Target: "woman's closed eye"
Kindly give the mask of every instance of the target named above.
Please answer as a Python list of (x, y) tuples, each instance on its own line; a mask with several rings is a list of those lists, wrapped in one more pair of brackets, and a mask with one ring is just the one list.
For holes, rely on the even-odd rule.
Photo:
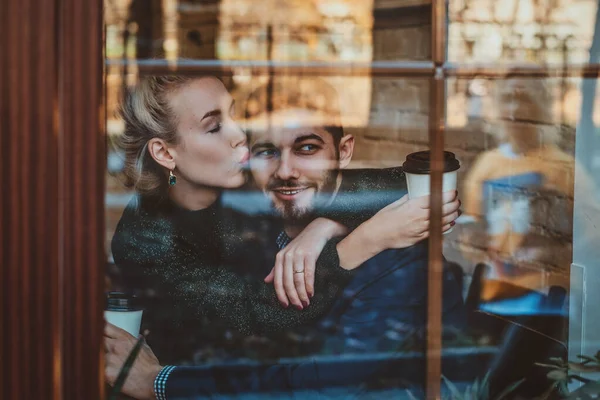
[(221, 122), (218, 122), (215, 127), (208, 131), (208, 133), (217, 133), (221, 130), (222, 124)]

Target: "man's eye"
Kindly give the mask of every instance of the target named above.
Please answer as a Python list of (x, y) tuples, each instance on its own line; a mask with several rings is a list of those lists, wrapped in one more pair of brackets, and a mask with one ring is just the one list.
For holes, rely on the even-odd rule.
[(305, 144), (298, 148), (299, 151), (302, 152), (313, 152), (317, 150), (318, 150), (318, 146), (311, 144)]
[(223, 123), (218, 123), (214, 128), (208, 131), (208, 133), (217, 133), (221, 130), (222, 124)]
[(254, 152), (254, 157), (260, 157), (264, 158), (276, 156), (276, 151), (272, 149), (265, 149), (267, 150), (262, 150)]

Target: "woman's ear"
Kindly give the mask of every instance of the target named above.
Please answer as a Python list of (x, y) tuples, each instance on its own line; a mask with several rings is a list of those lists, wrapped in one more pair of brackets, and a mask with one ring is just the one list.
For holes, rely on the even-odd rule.
[(349, 134), (342, 137), (339, 144), (339, 168), (341, 169), (346, 168), (349, 164), (352, 158), (354, 147), (355, 142), (354, 137), (350, 134)]
[(149, 140), (147, 145), (150, 156), (160, 165), (164, 167), (169, 170), (174, 170), (176, 165), (173, 155), (167, 144), (164, 140), (158, 138), (154, 138)]

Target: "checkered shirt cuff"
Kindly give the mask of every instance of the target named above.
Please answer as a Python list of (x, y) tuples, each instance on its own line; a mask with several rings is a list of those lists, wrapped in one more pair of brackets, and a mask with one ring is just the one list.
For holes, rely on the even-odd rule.
[(292, 240), (285, 232), (286, 231), (281, 231), (277, 238), (276, 239), (276, 243), (279, 249), (280, 250), (281, 250), (287, 246)]
[(172, 371), (177, 367), (174, 366), (166, 366), (161, 369), (154, 382), (154, 389), (155, 395), (157, 400), (167, 400), (166, 391), (166, 384), (168, 377)]

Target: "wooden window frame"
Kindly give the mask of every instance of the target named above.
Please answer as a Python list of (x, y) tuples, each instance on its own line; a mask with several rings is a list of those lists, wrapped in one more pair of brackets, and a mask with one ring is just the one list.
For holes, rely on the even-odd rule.
[(106, 155), (104, 129), (105, 122), (103, 100), (103, 24), (102, 1), (58, 0), (8, 0), (0, 2), (0, 41), (2, 52), (0, 63), (0, 135), (3, 153), (0, 163), (2, 187), (0, 223), (2, 235), (0, 254), (2, 266), (2, 303), (0, 309), (0, 397), (4, 399), (65, 399), (74, 400), (103, 398), (102, 342), (106, 255), (104, 249), (104, 204)]
[[(2, 149), (8, 154), (0, 160), (3, 192), (0, 225), (8, 240), (0, 241), (3, 301), (0, 310), (0, 389), (4, 399), (44, 398), (49, 399), (102, 399), (104, 390), (102, 358), (103, 304), (105, 256), (104, 245), (105, 143), (103, 21), (103, 0), (47, 0), (40, 3), (29, 0), (7, 0), (0, 3), (0, 39), (4, 55), (0, 65), (0, 109), (4, 110), (0, 128)], [(465, 66), (448, 63), (446, 59), (446, 1), (432, 0), (431, 5), (431, 38), (432, 60), (428, 62), (374, 62), (365, 64), (193, 61), (175, 64), (158, 61), (135, 61), (141, 75), (170, 74), (233, 74), (240, 66), (254, 75), (274, 75), (278, 74), (429, 78), (430, 82), (429, 140), (433, 158), (429, 263), (427, 359), (427, 399), (440, 399), (442, 266), (441, 197), (445, 122), (445, 84), (448, 78), (502, 78), (508, 75), (526, 77), (570, 77), (597, 78), (600, 74), (600, 65), (564, 66)]]

